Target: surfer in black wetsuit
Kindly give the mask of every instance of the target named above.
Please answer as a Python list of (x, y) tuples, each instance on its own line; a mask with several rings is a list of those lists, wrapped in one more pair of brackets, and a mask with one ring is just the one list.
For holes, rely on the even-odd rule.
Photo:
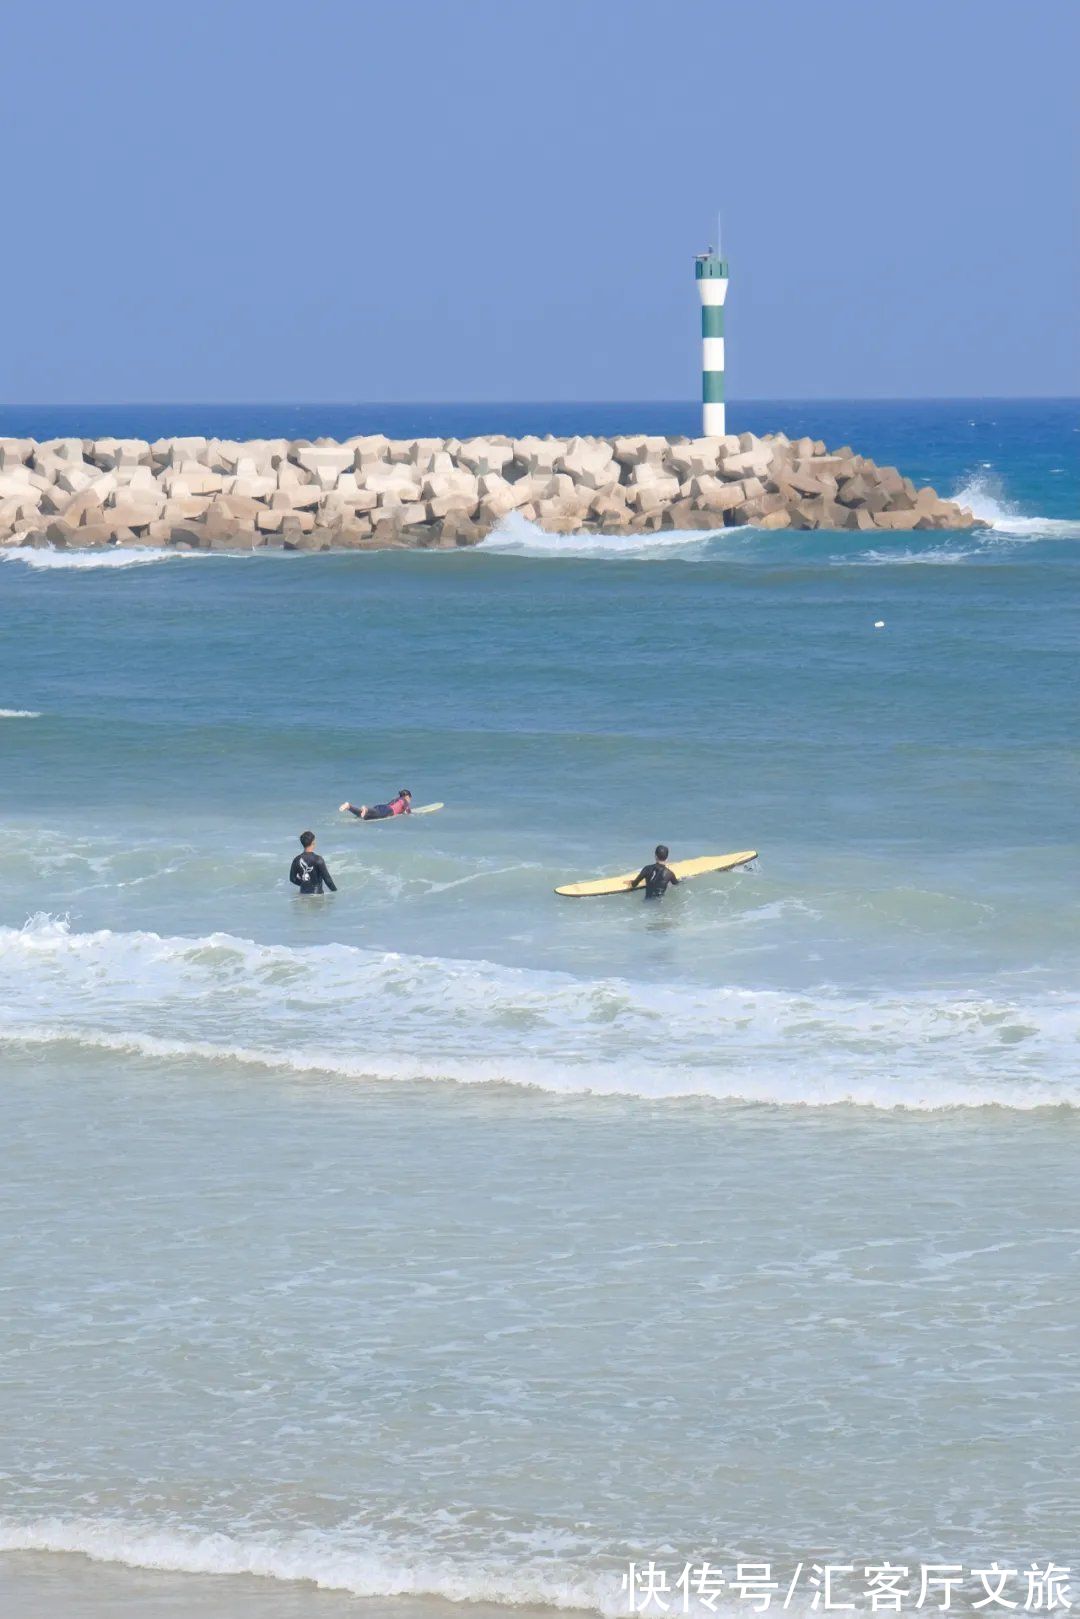
[(669, 885), (677, 885), (679, 880), (666, 863), (670, 852), (666, 845), (658, 844), (655, 850), (655, 863), (645, 866), (630, 885), (631, 889), (637, 889), (643, 882), (645, 886), (645, 898), (650, 899), (662, 899)]
[(289, 874), (289, 881), (297, 887), (301, 895), (322, 895), (325, 887), (336, 893), (336, 886), (321, 855), (315, 852), (315, 835), (309, 830), (301, 834), (302, 853), (294, 857)]

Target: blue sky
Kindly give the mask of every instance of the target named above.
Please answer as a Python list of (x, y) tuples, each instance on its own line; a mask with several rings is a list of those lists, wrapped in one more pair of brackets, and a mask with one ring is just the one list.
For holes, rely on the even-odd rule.
[(774, 398), (1077, 394), (1080, 390), (1076, 197), (1080, 7), (1074, 0), (703, 0), (204, 0), (7, 7), (0, 81), (4, 142), (2, 401), (676, 399), (698, 394), (698, 314), (692, 267), (721, 209), (732, 278), (728, 304), (728, 395)]

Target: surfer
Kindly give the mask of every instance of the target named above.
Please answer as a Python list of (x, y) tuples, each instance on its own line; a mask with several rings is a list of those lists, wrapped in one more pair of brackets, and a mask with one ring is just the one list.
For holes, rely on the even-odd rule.
[(637, 889), (643, 882), (645, 886), (645, 897), (649, 899), (662, 899), (669, 885), (677, 885), (679, 880), (667, 864), (669, 850), (666, 845), (658, 844), (655, 850), (655, 862), (642, 868), (630, 885), (631, 890)]
[(339, 806), (340, 812), (347, 812), (363, 820), (374, 820), (411, 814), (411, 801), (412, 795), (410, 789), (400, 789), (397, 798), (387, 803), (377, 804), (372, 806), (362, 805), (358, 807), (347, 801)]
[(300, 835), (302, 853), (294, 857), (289, 874), (289, 881), (297, 887), (302, 895), (321, 895), (324, 891), (324, 885), (336, 893), (336, 887), (322, 856), (315, 852), (315, 834), (309, 830)]

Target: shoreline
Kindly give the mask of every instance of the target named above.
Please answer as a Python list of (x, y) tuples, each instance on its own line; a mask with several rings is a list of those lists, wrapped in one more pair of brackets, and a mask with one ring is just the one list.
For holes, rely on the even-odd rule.
[(314, 1572), (289, 1576), (256, 1569), (181, 1568), (162, 1561), (130, 1561), (76, 1549), (5, 1549), (0, 1550), (0, 1601), (24, 1619), (47, 1619), (76, 1612), (84, 1619), (113, 1619), (116, 1613), (140, 1603), (139, 1613), (152, 1602), (182, 1611), (187, 1619), (322, 1619), (385, 1619), (388, 1611), (400, 1619), (447, 1619), (464, 1614), (470, 1619), (547, 1619), (556, 1614), (595, 1619), (602, 1610), (594, 1606), (574, 1607), (559, 1603), (502, 1601), (479, 1594), (460, 1597), (418, 1590), (358, 1593), (342, 1582), (333, 1558), (328, 1559), (325, 1582)]
[(967, 529), (980, 524), (969, 509), (844, 446), (831, 452), (822, 440), (745, 433), (716, 439), (636, 434), (613, 437), (388, 438), (227, 440), (201, 437), (142, 439), (0, 439), (0, 545), (86, 549), (126, 546), (196, 550), (369, 550), (466, 547), (478, 544), (514, 512), (551, 534), (592, 533), (613, 537), (740, 527), (763, 530), (894, 531)]

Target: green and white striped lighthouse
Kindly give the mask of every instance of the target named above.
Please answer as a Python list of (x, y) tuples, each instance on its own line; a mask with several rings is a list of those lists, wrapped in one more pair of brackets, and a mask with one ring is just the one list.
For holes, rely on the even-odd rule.
[(696, 277), (701, 299), (703, 434), (707, 437), (725, 436), (724, 370), (725, 366), (724, 335), (724, 306), (728, 285), (728, 266), (717, 248), (695, 258)]

